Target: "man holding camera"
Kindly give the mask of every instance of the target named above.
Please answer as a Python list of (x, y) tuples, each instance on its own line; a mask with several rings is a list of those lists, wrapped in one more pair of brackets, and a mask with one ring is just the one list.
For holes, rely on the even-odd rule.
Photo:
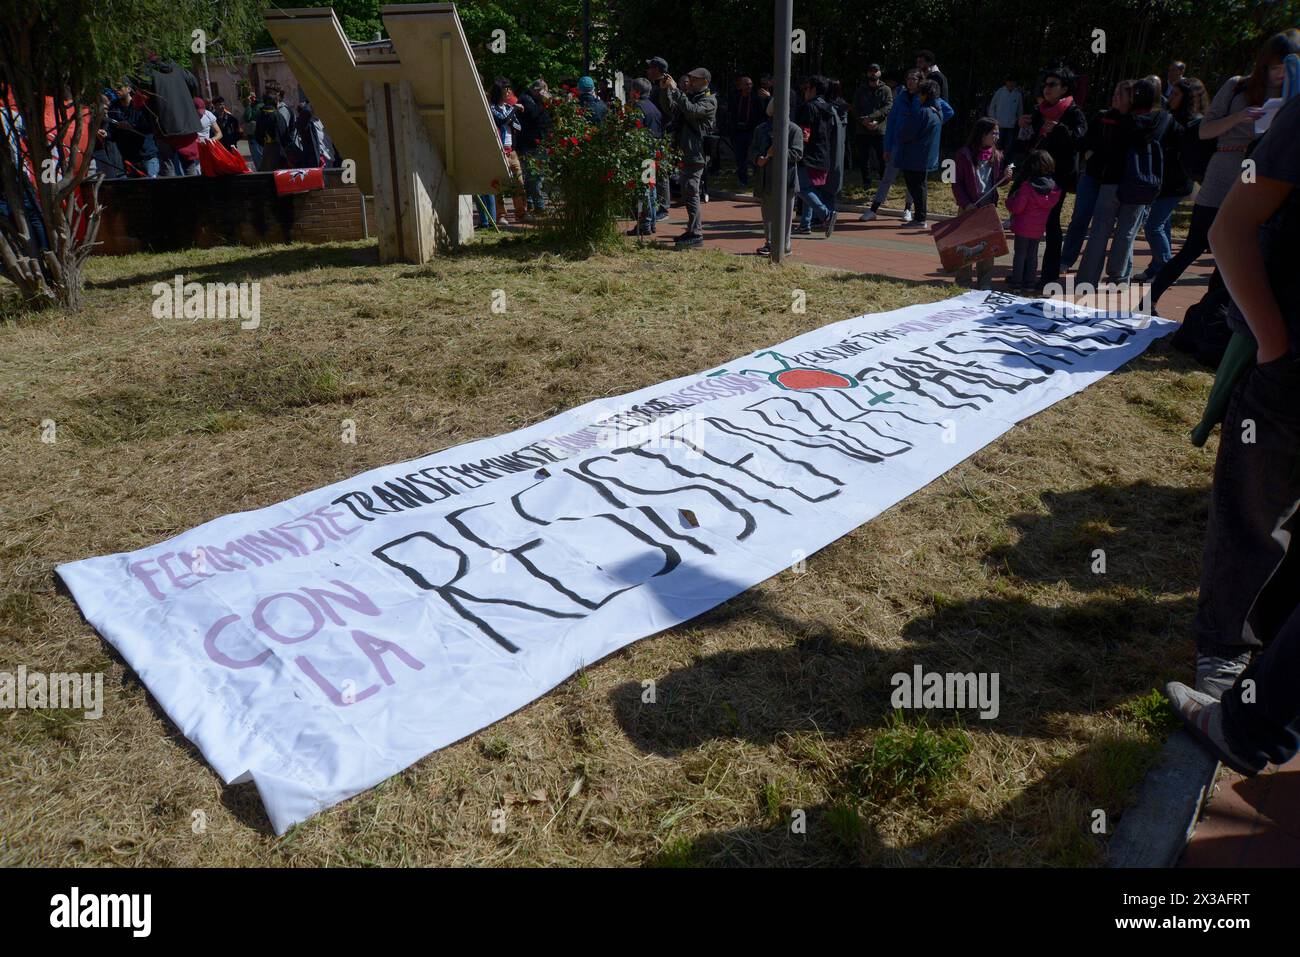
[(677, 144), (683, 155), (682, 194), (688, 217), (686, 231), (675, 240), (679, 249), (703, 244), (700, 210), (701, 185), (708, 158), (705, 142), (706, 137), (713, 137), (717, 110), (717, 100), (708, 87), (712, 76), (706, 68), (696, 68), (685, 75), (683, 89), (679, 87), (670, 75), (664, 74), (659, 80), (659, 87), (665, 92), (668, 105), (677, 124)]

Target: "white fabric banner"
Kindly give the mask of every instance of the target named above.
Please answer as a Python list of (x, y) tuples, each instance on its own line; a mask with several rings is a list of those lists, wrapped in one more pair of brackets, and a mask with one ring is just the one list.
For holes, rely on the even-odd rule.
[(1176, 326), (1170, 321), (1063, 307), (1055, 318), (1042, 303), (995, 292), (971, 292), (956, 298), (837, 322), (716, 369), (583, 406), (531, 427), (372, 471), (257, 511), (223, 516), (153, 547), (61, 565), (58, 570), (90, 623), (122, 654), (171, 718), (227, 782), (253, 779), (277, 833), (515, 711), (576, 672), (630, 643), (691, 618), (803, 559), (939, 476), (1025, 418), (1097, 381)]

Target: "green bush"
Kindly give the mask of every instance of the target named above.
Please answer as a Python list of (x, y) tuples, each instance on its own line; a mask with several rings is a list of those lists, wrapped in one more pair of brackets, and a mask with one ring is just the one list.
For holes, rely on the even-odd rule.
[(657, 169), (665, 176), (677, 157), (665, 139), (657, 140), (642, 125), (642, 111), (614, 100), (600, 125), (592, 123), (571, 92), (565, 91), (549, 98), (544, 105), (550, 116), (552, 129), (527, 160), (542, 177), (553, 201), (539, 221), (542, 230), (567, 243), (597, 250), (618, 240), (617, 218), (635, 215), (638, 203), (646, 188), (654, 184)]

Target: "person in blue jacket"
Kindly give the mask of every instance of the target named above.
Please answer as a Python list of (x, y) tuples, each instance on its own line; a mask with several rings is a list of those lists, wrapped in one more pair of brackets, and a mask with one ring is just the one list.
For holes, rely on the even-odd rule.
[[(923, 78), (920, 70), (913, 69), (906, 72), (904, 85), (897, 90), (887, 119), (883, 148), (886, 167), (869, 209), (860, 216), (860, 221), (870, 221), (877, 218), (877, 212), (886, 199), (899, 171), (896, 160), (900, 133), (905, 119), (919, 108), (918, 88)], [(913, 220), (911, 196), (906, 198), (902, 221), (906, 223)]]
[(953, 117), (954, 111), (941, 97), (939, 84), (932, 80), (924, 80), (916, 88), (919, 107), (904, 117), (898, 136), (899, 144), (894, 159), (895, 164), (903, 174), (909, 195), (916, 210), (915, 226), (927, 229), (927, 178), (929, 172), (938, 168), (941, 125)]

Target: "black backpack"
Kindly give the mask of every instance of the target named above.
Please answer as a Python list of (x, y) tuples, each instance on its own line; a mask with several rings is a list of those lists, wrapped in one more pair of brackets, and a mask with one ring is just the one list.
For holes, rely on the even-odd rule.
[(1118, 186), (1118, 198), (1121, 204), (1150, 205), (1159, 196), (1164, 176), (1164, 150), (1157, 137), (1129, 150), (1125, 158), (1122, 178)]

